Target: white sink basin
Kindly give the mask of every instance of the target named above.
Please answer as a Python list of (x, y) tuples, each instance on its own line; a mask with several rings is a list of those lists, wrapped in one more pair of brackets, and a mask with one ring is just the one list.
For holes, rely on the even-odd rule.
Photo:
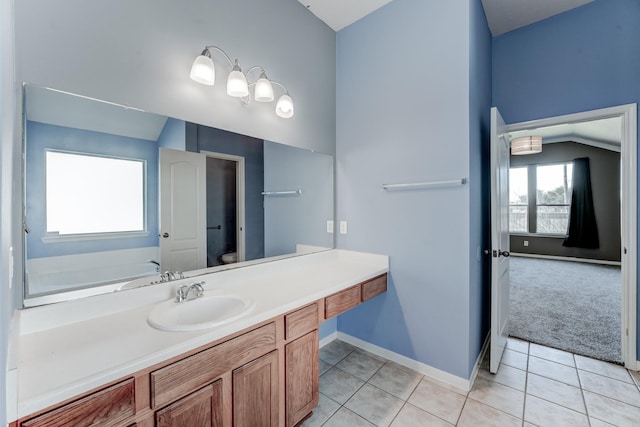
[(167, 331), (192, 331), (211, 328), (234, 321), (249, 313), (255, 305), (253, 301), (244, 297), (232, 295), (211, 295), (177, 303), (173, 299), (158, 304), (150, 313), (148, 317), (148, 323), (155, 328)]

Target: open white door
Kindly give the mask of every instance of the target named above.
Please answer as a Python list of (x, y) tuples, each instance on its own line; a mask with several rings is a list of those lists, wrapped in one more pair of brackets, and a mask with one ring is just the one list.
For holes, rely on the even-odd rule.
[(162, 271), (185, 271), (206, 268), (206, 158), (203, 154), (160, 148), (160, 192), (159, 196), (160, 216), (160, 255)]
[(508, 184), (510, 157), (510, 145), (504, 121), (496, 107), (492, 107), (491, 112), (491, 242), (492, 247), (491, 252), (492, 259), (491, 270), (491, 332), (490, 355), (490, 372), (496, 374), (506, 345), (508, 334), (509, 300), (509, 198)]

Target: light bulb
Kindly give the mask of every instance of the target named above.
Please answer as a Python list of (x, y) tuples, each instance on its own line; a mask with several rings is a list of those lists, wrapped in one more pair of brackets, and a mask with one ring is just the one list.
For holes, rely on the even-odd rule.
[(232, 70), (228, 77), (227, 82), (227, 95), (234, 97), (245, 97), (249, 94), (247, 81), (238, 64), (237, 60), (236, 60)]
[(209, 51), (205, 49), (194, 61), (190, 73), (190, 78), (195, 81), (202, 84), (211, 86), (214, 85), (215, 79), (215, 69), (214, 64), (210, 56)]
[(289, 118), (293, 117), (294, 113), (294, 107), (292, 99), (288, 94), (283, 94), (279, 99), (276, 105), (276, 114), (280, 117), (285, 118)]
[(268, 79), (264, 71), (263, 71), (260, 76), (255, 85), (254, 99), (259, 102), (273, 102), (274, 98), (273, 88), (271, 83)]

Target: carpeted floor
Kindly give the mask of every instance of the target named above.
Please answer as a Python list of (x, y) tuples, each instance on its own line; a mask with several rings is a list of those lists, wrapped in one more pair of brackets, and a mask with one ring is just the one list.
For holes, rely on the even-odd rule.
[(510, 258), (510, 335), (518, 338), (599, 359), (617, 362), (621, 362), (621, 267), (562, 261), (517, 257)]

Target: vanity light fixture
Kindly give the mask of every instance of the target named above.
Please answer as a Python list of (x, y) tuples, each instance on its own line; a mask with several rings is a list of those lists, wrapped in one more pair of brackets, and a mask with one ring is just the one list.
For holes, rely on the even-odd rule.
[[(258, 102), (274, 102), (274, 85), (280, 87), (285, 93), (278, 98), (275, 111), (278, 116), (284, 118), (291, 118), (294, 114), (294, 108), (293, 101), (286, 87), (282, 84), (268, 78), (262, 66), (253, 66), (243, 73), (237, 59), (233, 63), (227, 52), (216, 46), (206, 46), (199, 56), (194, 60), (190, 74), (191, 79), (204, 85), (213, 86), (215, 82), (215, 66), (212, 57), (212, 50), (220, 52), (232, 68), (227, 78), (227, 95), (241, 99), (243, 103), (249, 104), (251, 100), (251, 94), (249, 88), (253, 86), (253, 99)], [(254, 71), (259, 72), (258, 77), (255, 81), (248, 81), (248, 77)]]
[(511, 140), (511, 155), (524, 155), (540, 153), (542, 150), (542, 136), (525, 136), (521, 137), (515, 138)]

